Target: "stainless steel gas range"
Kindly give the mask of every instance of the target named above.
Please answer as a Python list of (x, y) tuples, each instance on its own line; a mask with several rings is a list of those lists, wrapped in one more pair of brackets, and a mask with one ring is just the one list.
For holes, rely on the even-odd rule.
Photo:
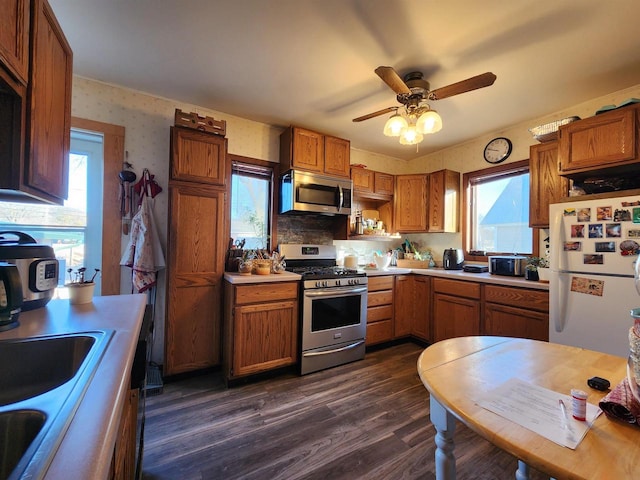
[(367, 298), (367, 278), (365, 274), (356, 270), (336, 266), (336, 250), (334, 246), (323, 245), (287, 244), (279, 246), (280, 254), (286, 257), (287, 270), (302, 275), (301, 290), (300, 337), (300, 371), (302, 375), (364, 358), (365, 348)]

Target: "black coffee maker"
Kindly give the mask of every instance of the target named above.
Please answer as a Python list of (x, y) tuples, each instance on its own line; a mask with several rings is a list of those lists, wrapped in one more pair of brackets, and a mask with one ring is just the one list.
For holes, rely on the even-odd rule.
[(451, 270), (462, 270), (464, 262), (463, 251), (460, 249), (456, 249), (453, 248), (444, 250), (443, 259), (443, 265), (444, 269)]
[(0, 262), (0, 331), (4, 331), (18, 326), (18, 319), (23, 302), (23, 296), (22, 285), (19, 272), (17, 266), (6, 262)]

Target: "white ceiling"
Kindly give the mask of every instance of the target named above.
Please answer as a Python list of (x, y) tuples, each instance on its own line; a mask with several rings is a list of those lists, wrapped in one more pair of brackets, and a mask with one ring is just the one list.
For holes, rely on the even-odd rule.
[[(353, 147), (405, 159), (413, 158), (640, 83), (640, 3), (636, 0), (450, 0), (446, 1), (424, 0), (49, 0), (74, 52), (74, 74), (282, 127), (293, 124), (350, 139)], [(443, 131), (425, 138), (418, 151), (381, 134), (387, 115), (356, 124), (353, 118), (397, 104), (394, 93), (373, 73), (378, 65), (393, 66), (401, 75), (414, 70), (422, 71), (435, 89), (490, 70), (498, 76), (493, 86), (431, 103), (443, 118)]]

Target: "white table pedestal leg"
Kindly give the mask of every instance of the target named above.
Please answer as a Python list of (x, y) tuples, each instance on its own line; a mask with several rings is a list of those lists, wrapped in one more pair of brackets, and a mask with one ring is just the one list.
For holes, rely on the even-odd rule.
[(430, 418), (437, 431), (435, 438), (436, 447), (435, 456), (436, 480), (456, 480), (456, 461), (453, 453), (455, 448), (453, 437), (455, 429), (455, 417), (450, 413), (431, 395), (430, 398)]
[(530, 467), (525, 463), (519, 460), (518, 461), (518, 468), (515, 475), (516, 480), (529, 480), (529, 472)]

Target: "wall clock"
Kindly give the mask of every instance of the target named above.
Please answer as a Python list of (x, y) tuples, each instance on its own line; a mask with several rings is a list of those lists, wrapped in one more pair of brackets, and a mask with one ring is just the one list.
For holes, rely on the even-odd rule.
[(484, 158), (488, 163), (497, 164), (507, 159), (512, 151), (512, 142), (508, 138), (502, 137), (497, 137), (490, 141), (486, 146), (484, 150)]

